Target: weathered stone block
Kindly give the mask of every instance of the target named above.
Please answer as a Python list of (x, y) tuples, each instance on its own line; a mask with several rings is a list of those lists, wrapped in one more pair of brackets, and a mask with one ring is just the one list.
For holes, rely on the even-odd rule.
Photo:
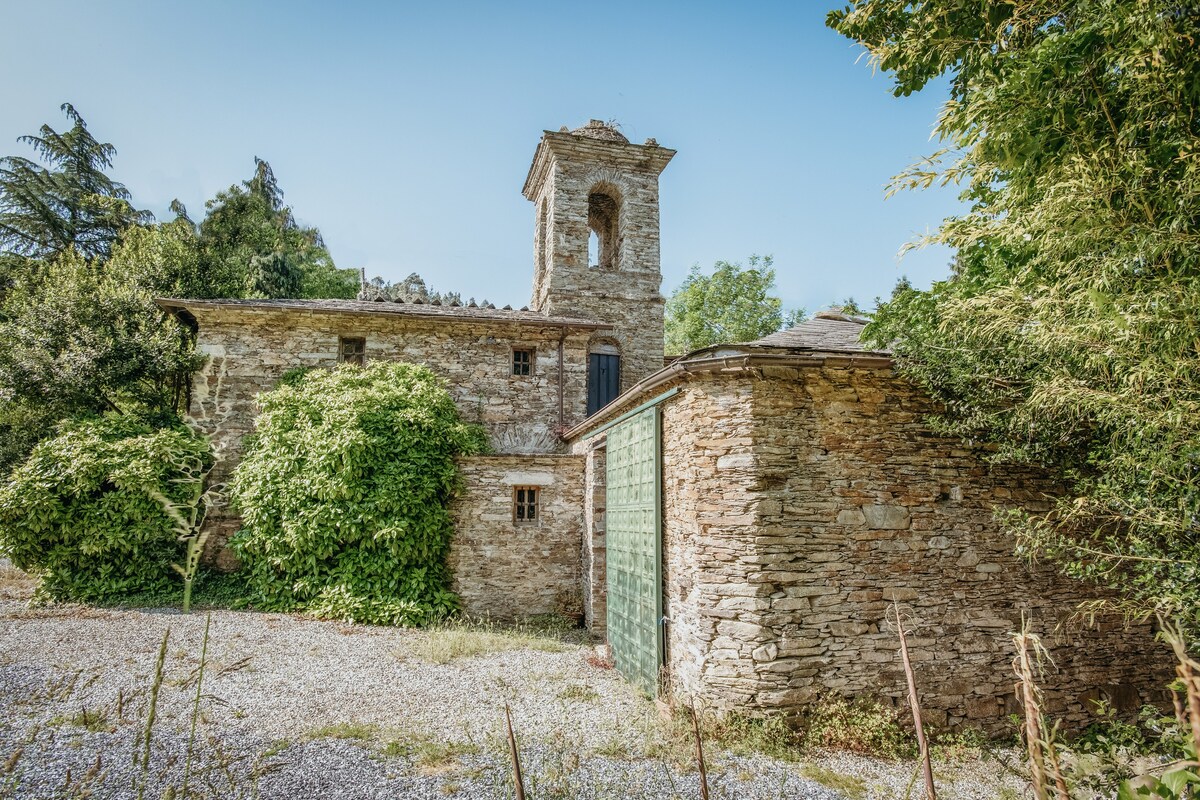
[(911, 518), (908, 508), (901, 506), (873, 505), (863, 505), (862, 510), (868, 528), (882, 530), (900, 530), (909, 528), (911, 524)]
[(866, 517), (864, 513), (861, 509), (856, 508), (854, 509), (844, 509), (838, 512), (837, 523), (848, 526), (858, 526), (863, 525), (866, 521)]

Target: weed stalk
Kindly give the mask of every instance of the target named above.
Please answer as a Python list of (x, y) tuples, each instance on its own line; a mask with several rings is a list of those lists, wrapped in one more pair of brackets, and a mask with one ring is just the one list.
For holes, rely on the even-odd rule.
[(698, 766), (700, 786), (700, 794), (701, 800), (709, 800), (709, 790), (707, 778), (707, 774), (703, 751), (699, 721), (695, 706), (693, 701), (690, 705), (690, 712), (695, 742), (695, 752)]
[(518, 749), (512, 723), (510, 707), (506, 702), (505, 709), (507, 728), (507, 738), (511, 757), (516, 800), (525, 800), (525, 791)]
[(1049, 789), (1053, 787), (1055, 800), (1072, 800), (1062, 773), (1054, 741), (1054, 730), (1047, 727), (1040, 705), (1040, 691), (1036, 684), (1031, 650), (1040, 655), (1046, 654), (1039, 636), (1028, 632), (1027, 623), (1022, 625), (1022, 631), (1012, 637), (1018, 653), (1013, 664), (1018, 679), (1017, 690), (1025, 717), (1024, 730), (1029, 761), (1031, 783), (1037, 800), (1050, 800), (1051, 796)]
[(908, 693), (919, 750), (919, 755), (924, 782), (926, 800), (938, 800), (933, 778), (930, 753), (927, 740), (923, 728), (922, 714), (913, 670), (907, 646), (906, 634), (900, 613), (898, 602), (893, 599), (893, 607), (900, 644), (902, 661), (907, 683)]
[(198, 668), (195, 697), (191, 717), (190, 734), (186, 754), (184, 772), (180, 797), (184, 800), (189, 797), (188, 790), (198, 721), (200, 714), (200, 709), (208, 643), (211, 623), (211, 611), (206, 615), (206, 623), (203, 636), (201, 654)]
[[(163, 681), (164, 667), (170, 631), (168, 627), (164, 633), (158, 654), (148, 704), (148, 710), (146, 722), (142, 735), (142, 747), (140, 761), (140, 771), (137, 800), (143, 800), (148, 777), (153, 725), (155, 721), (159, 694)], [(135, 764), (139, 761), (135, 749)]]

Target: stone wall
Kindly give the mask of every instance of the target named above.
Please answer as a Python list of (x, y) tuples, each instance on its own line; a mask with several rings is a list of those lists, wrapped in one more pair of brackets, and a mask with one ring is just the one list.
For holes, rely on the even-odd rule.
[[(254, 395), (273, 388), (284, 371), (297, 367), (328, 367), (338, 363), (339, 337), (366, 337), (366, 359), (402, 360), (426, 365), (445, 378), (464, 420), (480, 422), (488, 429), (495, 451), (542, 453), (560, 450), (558, 349), (562, 328), (493, 320), (459, 321), (417, 319), (385, 314), (313, 313), (226, 308), (196, 310), (199, 329), (197, 350), (208, 358), (193, 380), (189, 416), (224, 454), (211, 480), (225, 481), (240, 459), (243, 436), (252, 431), (258, 411)], [(567, 330), (563, 342), (563, 421), (567, 426), (582, 421), (586, 411), (587, 351), (591, 330)], [(222, 544), (238, 523), (222, 505), (209, 513), (210, 559), (227, 568), (233, 567)], [(536, 352), (531, 376), (511, 375), (512, 348), (532, 348)]]
[(583, 496), (583, 513), (584, 535), (582, 555), (584, 619), (585, 625), (594, 636), (603, 637), (606, 633), (607, 589), (606, 556), (606, 444), (603, 435), (584, 449), (585, 462)]
[(934, 409), (926, 399), (888, 371), (824, 365), (806, 369), (767, 367), (756, 374), (694, 375), (663, 408), (664, 607), (667, 615), (666, 655), (671, 691), (725, 710), (793, 711), (824, 693), (881, 697), (903, 705), (905, 689), (894, 628), (887, 620), (893, 599), (899, 601), (911, 634), (909, 643), (927, 718), (937, 726), (971, 725), (1001, 731), (1012, 708), (1012, 633), (1027, 615), (1054, 658), (1044, 681), (1047, 711), (1073, 725), (1088, 719), (1088, 700), (1106, 695), (1125, 711), (1143, 702), (1160, 701), (1169, 674), (1169, 656), (1144, 624), (1127, 630), (1114, 619), (1083, 630), (1068, 622), (1077, 603), (1104, 593), (1059, 576), (1049, 564), (1031, 565), (1013, 555), (1014, 543), (993, 521), (993, 506), (1044, 510), (1054, 484), (1033, 470), (988, 465), (982, 453), (931, 433), (922, 420)]
[[(545, 614), (561, 614), (578, 620), (581, 616), (582, 579), (581, 566), (584, 458), (570, 455), (504, 455), (467, 457), (460, 461), (465, 489), (451, 507), (456, 529), (449, 560), (454, 577), (453, 585), (467, 614), (506, 620)], [(540, 513), (537, 523), (515, 523), (513, 512), (513, 489), (517, 486), (540, 487)]]
[(751, 385), (731, 380), (703, 380), (685, 385), (680, 393), (662, 404), (663, 544), (664, 610), (667, 622), (664, 640), (670, 691), (680, 695), (699, 694), (708, 704), (719, 698), (721, 708), (753, 708), (756, 700), (744, 681), (751, 664), (739, 651), (744, 633), (736, 612), (754, 610), (758, 566), (753, 556), (755, 509), (760, 501), (752, 481), (745, 480), (752, 442)]

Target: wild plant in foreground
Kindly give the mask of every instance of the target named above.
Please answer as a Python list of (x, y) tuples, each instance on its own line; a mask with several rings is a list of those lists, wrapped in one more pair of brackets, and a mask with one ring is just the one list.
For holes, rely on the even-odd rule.
[(1014, 667), (1018, 680), (1017, 689), (1024, 716), (1024, 738), (1028, 756), (1031, 787), (1037, 800), (1081, 800), (1095, 796), (1093, 788), (1108, 795), (1113, 790), (1117, 800), (1196, 800), (1200, 795), (1200, 761), (1197, 756), (1197, 745), (1200, 741), (1200, 663), (1187, 654), (1184, 636), (1177, 626), (1162, 621), (1161, 638), (1171, 646), (1176, 657), (1178, 679), (1172, 687), (1177, 722), (1184, 733), (1183, 757), (1147, 770), (1131, 778), (1123, 779), (1107, 764), (1083, 766), (1063, 758), (1064, 750), (1056, 741), (1057, 724), (1048, 724), (1041, 708), (1041, 692), (1035, 681), (1034, 663), (1046, 655), (1039, 638), (1025, 630), (1013, 636), (1017, 651)]
[(507, 732), (507, 738), (511, 759), (516, 800), (525, 800), (525, 790), (519, 753), (513, 728), (510, 707), (506, 702), (505, 709)]
[(933, 778), (929, 746), (924, 731), (921, 709), (913, 670), (908, 651), (906, 634), (900, 613), (898, 602), (893, 600), (893, 608), (897, 631), (900, 643), (902, 661), (907, 683), (908, 695), (913, 718), (915, 733), (919, 749), (919, 759), (923, 775), (926, 800), (937, 800), (936, 790)]
[(214, 448), (212, 461), (178, 460), (172, 464), (181, 476), (170, 481), (188, 490), (188, 494), (180, 501), (173, 500), (157, 489), (150, 489), (149, 494), (159, 504), (170, 519), (178, 540), (185, 545), (184, 565), (172, 564), (173, 569), (180, 574), (184, 583), (184, 591), (182, 609), (185, 614), (189, 612), (193, 584), (208, 536), (208, 531), (200, 532), (208, 509), (220, 498), (221, 485), (206, 486), (207, 480), (212, 471), (223, 459), (223, 451), (219, 448)]
[(196, 688), (190, 723), (190, 731), (186, 755), (184, 772), (182, 782), (181, 797), (185, 800), (188, 796), (188, 790), (193, 758), (197, 725), (200, 715), (200, 705), (202, 694), (204, 674), (207, 660), (207, 653), (211, 621), (211, 611), (206, 617), (206, 622), (203, 637), (199, 664), (197, 669)]
[(163, 680), (164, 666), (170, 631), (169, 626), (164, 633), (158, 654), (148, 702), (146, 723), (139, 737), (135, 743), (134, 764), (140, 766), (140, 772), (137, 784), (137, 796), (139, 800), (144, 798), (149, 775), (149, 765), (154, 723), (156, 718), (158, 700)]

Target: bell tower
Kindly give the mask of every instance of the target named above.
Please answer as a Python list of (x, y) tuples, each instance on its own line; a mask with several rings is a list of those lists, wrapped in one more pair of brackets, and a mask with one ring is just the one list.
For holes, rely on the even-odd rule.
[(651, 139), (640, 145), (632, 144), (614, 127), (596, 119), (581, 128), (545, 132), (538, 146), (522, 192), (535, 205), (534, 279), (531, 308), (549, 315), (583, 317), (611, 323), (613, 330), (594, 339), (589, 374), (589, 414), (609, 399), (613, 389), (623, 391), (663, 366), (663, 298), (660, 293), (659, 176), (676, 153)]

